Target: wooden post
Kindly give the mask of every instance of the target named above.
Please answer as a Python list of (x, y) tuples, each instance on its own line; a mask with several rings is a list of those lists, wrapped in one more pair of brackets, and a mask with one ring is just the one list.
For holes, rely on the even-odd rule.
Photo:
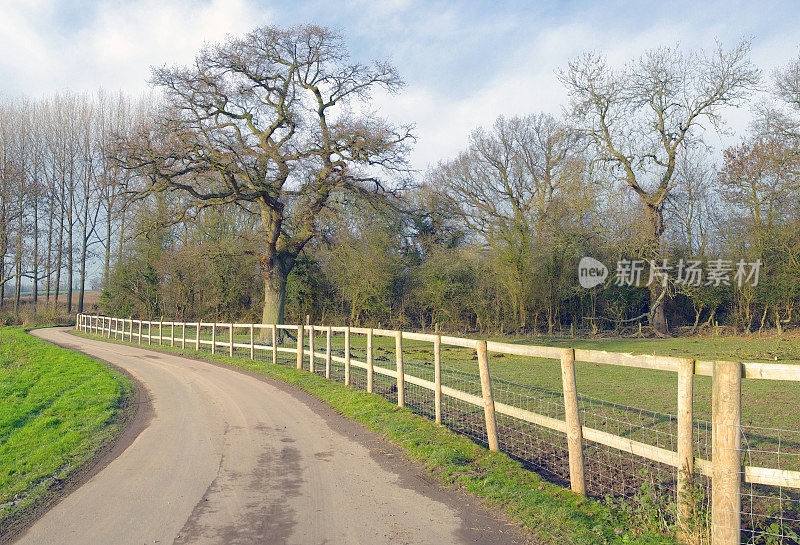
[(367, 392), (372, 394), (373, 390), (374, 366), (373, 361), (373, 329), (369, 328), (367, 336), (366, 360), (367, 366)]
[[(442, 424), (442, 395), (441, 372), (441, 336), (437, 332), (434, 342), (434, 380), (435, 386), (434, 390), (435, 400), (435, 420), (437, 424)], [(436, 329), (438, 331), (438, 323)]]
[(332, 349), (332, 341), (331, 337), (332, 335), (332, 331), (331, 326), (327, 326), (326, 331), (326, 358), (325, 377), (330, 380)]
[(229, 357), (233, 357), (234, 353), (234, 349), (233, 328), (233, 323), (229, 323)]
[(574, 349), (561, 349), (561, 359), (562, 381), (565, 409), (565, 415), (569, 457), (570, 482), (572, 491), (579, 494), (585, 495), (585, 467), (582, 449), (582, 431), (580, 419), (574, 361)]
[(211, 353), (215, 355), (216, 341), (216, 323), (215, 321), (212, 325)]
[(170, 338), (170, 346), (173, 347), (174, 347), (174, 342), (175, 338), (174, 333), (174, 321), (171, 321), (170, 324), (171, 329)]
[(403, 361), (402, 338), (402, 331), (396, 331), (396, 360), (397, 382), (397, 403), (399, 407), (403, 407), (405, 404), (404, 393), (404, 382), (405, 382)]
[[(309, 325), (309, 353), (310, 351), (309, 360), (310, 372), (313, 373), (315, 372), (315, 368), (314, 363), (315, 363), (314, 346), (314, 333), (315, 329), (313, 325)], [(307, 318), (308, 321), (308, 315)]]
[(142, 345), (142, 322), (141, 320), (137, 320), (138, 324), (138, 335), (137, 333), (138, 340), (138, 344)]
[(350, 350), (350, 327), (346, 325), (344, 334), (345, 336), (344, 340), (345, 360), (345, 372), (344, 381), (345, 385), (350, 386), (350, 365), (351, 361)]
[(147, 324), (148, 326), (148, 345), (151, 345), (152, 337), (152, 322), (148, 320)]
[(254, 358), (254, 328), (253, 324), (249, 324), (249, 328), (250, 348), (250, 359), (253, 360)]
[(488, 361), (487, 346), (485, 341), (481, 340), (476, 342), (476, 346), (484, 407), (487, 436), (487, 441), (489, 446), (489, 450), (495, 452), (499, 452), (499, 444), (496, 419), (490, 375), (488, 365)]
[(181, 348), (185, 350), (186, 340), (186, 322), (182, 322), (181, 331), (182, 329), (181, 335), (182, 333), (181, 342)]
[(201, 331), (200, 321), (197, 322), (196, 330), (196, 334), (195, 345), (196, 351), (200, 351), (200, 329)]
[[(277, 360), (278, 348), (277, 344), (278, 340), (277, 329), (277, 324), (272, 324), (271, 331), (272, 329), (272, 344), (273, 364), (277, 366)], [(302, 365), (302, 357), (300, 362)]]
[(160, 347), (163, 343), (163, 317), (161, 317), (159, 323), (159, 345)]
[(676, 496), (678, 533), (682, 534), (684, 529), (687, 529), (692, 509), (692, 494), (689, 488), (694, 472), (693, 433), (693, 389), (694, 359), (684, 359), (679, 362), (678, 377), (677, 446), (678, 458), (678, 470)]
[(741, 388), (742, 368), (740, 362), (715, 361), (713, 369), (712, 404), (712, 527), (711, 531), (712, 545), (738, 545), (740, 541), (741, 517), (741, 500), (740, 491), (742, 472), (740, 457), (741, 443)]
[(110, 317), (109, 316), (107, 323), (108, 323), (107, 330), (107, 338), (109, 338), (110, 340), (112, 333), (112, 320), (114, 320)]
[(298, 325), (297, 344), (297, 354), (296, 367), (298, 370), (302, 370), (303, 354), (303, 347), (304, 343), (303, 338), (303, 333), (304, 329), (302, 325)]

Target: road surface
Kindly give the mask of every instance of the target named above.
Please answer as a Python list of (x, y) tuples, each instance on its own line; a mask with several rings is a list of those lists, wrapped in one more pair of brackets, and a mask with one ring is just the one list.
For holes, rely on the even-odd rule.
[(248, 544), (285, 543), (302, 545), (377, 544), (526, 543), (526, 538), (513, 526), (465, 494), (440, 488), (417, 466), (404, 460), (395, 447), (307, 394), (277, 382), (205, 362), (70, 335), (65, 329), (40, 329), (33, 334), (60, 345), (79, 350), (125, 369), (146, 389), (153, 415), (142, 431), (117, 458), (46, 513), (15, 542), (19, 545), (76, 544)]

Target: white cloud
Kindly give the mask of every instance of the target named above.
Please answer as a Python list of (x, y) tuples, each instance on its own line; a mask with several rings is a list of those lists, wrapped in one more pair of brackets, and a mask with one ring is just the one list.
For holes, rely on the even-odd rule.
[(241, 34), (255, 26), (269, 22), (269, 13), (246, 0), (214, 0), (207, 2), (145, 0), (125, 3), (105, 2), (97, 4), (89, 19), (78, 28), (66, 28), (57, 20), (53, 3), (43, 1), (26, 4), (3, 5), (0, 9), (0, 47), (4, 53), (0, 61), (0, 73), (8, 83), (7, 91), (36, 95), (45, 94), (55, 89), (90, 90), (102, 87), (137, 93), (146, 89), (151, 67), (167, 64), (191, 62), (194, 55), (205, 43), (222, 40), (228, 34)]

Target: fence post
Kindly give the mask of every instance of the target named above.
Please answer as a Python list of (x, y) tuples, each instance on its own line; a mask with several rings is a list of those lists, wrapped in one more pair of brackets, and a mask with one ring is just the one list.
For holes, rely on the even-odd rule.
[(738, 545), (740, 541), (741, 515), (741, 501), (740, 492), (742, 467), (740, 460), (741, 438), (741, 386), (742, 370), (740, 362), (715, 361), (713, 371), (712, 402), (712, 440), (713, 444), (712, 463), (712, 545)]
[[(434, 378), (435, 386), (434, 390), (435, 412), (435, 420), (437, 424), (442, 424), (442, 395), (441, 372), (441, 336), (437, 332), (434, 342)], [(438, 323), (436, 329), (438, 332)]]
[(113, 320), (110, 316), (108, 319), (107, 334), (107, 338), (111, 339), (112, 330), (112, 320)]
[(186, 338), (186, 322), (184, 321), (185, 322), (181, 322), (181, 336), (182, 334), (181, 341), (181, 348), (185, 350)]
[(402, 331), (396, 331), (396, 360), (397, 382), (397, 403), (399, 407), (403, 407), (405, 405), (404, 378), (403, 353), (402, 346)]
[(161, 317), (159, 323), (159, 346), (163, 345), (163, 317)]
[(574, 349), (561, 349), (561, 360), (562, 380), (565, 409), (565, 416), (569, 457), (570, 482), (572, 491), (579, 494), (585, 494), (585, 467), (582, 449), (582, 432), (579, 411), (574, 361)]
[(344, 334), (345, 336), (344, 340), (345, 360), (345, 372), (344, 381), (345, 385), (350, 386), (350, 365), (351, 361), (350, 350), (350, 327), (346, 325)]
[[(314, 341), (314, 335), (315, 329), (313, 325), (309, 325), (309, 353), (310, 351), (309, 360), (310, 372), (313, 373), (315, 372), (315, 368)], [(309, 321), (309, 317), (307, 315), (307, 321)]]
[(173, 347), (174, 347), (174, 342), (175, 338), (174, 333), (174, 321), (171, 321), (170, 324), (171, 329), (170, 340), (170, 346)]
[(196, 332), (195, 347), (196, 351), (200, 351), (200, 336), (201, 324), (199, 316), (196, 328)]
[(367, 365), (367, 393), (373, 393), (374, 364), (373, 361), (373, 329), (369, 328), (367, 335), (366, 361)]
[(250, 359), (253, 360), (254, 358), (254, 326), (251, 322), (249, 325), (250, 348)]
[(677, 516), (677, 524), (679, 534), (687, 529), (692, 510), (690, 485), (694, 472), (693, 433), (693, 380), (695, 363), (693, 359), (684, 359), (679, 362), (678, 375), (678, 399), (677, 432), (678, 469), (676, 494)]
[(137, 320), (138, 324), (138, 332), (137, 334), (138, 344), (142, 345), (142, 322), (141, 320)]
[[(277, 324), (273, 323), (271, 328), (272, 332), (272, 342), (273, 364), (277, 366), (277, 356), (278, 350), (277, 344), (278, 340), (277, 329)], [(302, 363), (302, 360), (299, 362)]]
[(148, 328), (148, 345), (151, 345), (152, 343), (152, 323), (149, 319), (147, 322)]
[(233, 323), (229, 323), (229, 357), (233, 357), (234, 353), (234, 349), (233, 328), (234, 328)]
[(213, 323), (212, 324), (212, 334), (211, 353), (215, 355), (216, 343), (216, 322), (215, 322)]
[(485, 341), (480, 340), (476, 342), (476, 349), (478, 360), (485, 417), (487, 437), (487, 441), (489, 446), (489, 450), (495, 452), (499, 451), (499, 445), (494, 402), (488, 363), (487, 345)]
[(303, 347), (304, 343), (303, 338), (303, 331), (304, 329), (302, 324), (298, 325), (297, 344), (297, 354), (296, 367), (298, 370), (302, 370), (303, 354)]
[(332, 355), (331, 351), (332, 345), (332, 341), (331, 337), (332, 335), (332, 331), (331, 326), (327, 326), (326, 331), (326, 358), (325, 377), (330, 380), (331, 364), (331, 359)]

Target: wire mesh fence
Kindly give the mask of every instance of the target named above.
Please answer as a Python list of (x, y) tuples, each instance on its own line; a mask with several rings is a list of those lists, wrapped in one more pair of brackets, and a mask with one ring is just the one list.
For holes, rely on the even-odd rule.
[[(800, 471), (800, 430), (761, 427), (737, 424), (741, 445), (737, 448), (739, 494), (736, 535), (742, 544), (800, 544), (800, 495), (795, 472)], [(677, 496), (680, 473), (677, 464), (635, 453), (634, 449), (584, 439), (583, 446), (587, 494), (625, 508), (655, 513), (664, 528), (676, 529), (685, 536), (689, 531), (686, 521), (679, 521)], [(394, 338), (374, 336), (370, 352), (367, 335), (346, 332), (341, 328), (306, 327), (302, 339), (302, 369), (344, 383), (349, 373), (350, 386), (367, 391), (371, 375), (365, 367), (370, 360), (376, 368), (371, 377), (372, 391), (394, 403), (398, 403), (397, 354)], [(222, 324), (180, 325), (145, 322), (140, 336), (138, 323), (130, 322), (127, 339), (136, 342), (176, 346), (176, 338), (188, 347), (294, 367), (297, 363), (297, 331), (276, 330), (273, 347), (273, 329)], [(669, 453), (679, 452), (679, 416), (578, 394), (578, 412), (583, 429), (605, 433), (627, 444), (645, 445)], [(571, 478), (567, 437), (563, 431), (500, 412), (496, 415), (497, 435), (500, 449), (551, 481), (566, 486)], [(442, 424), (487, 446), (487, 423), (484, 405), (475, 401), (484, 394), (477, 362), (474, 371), (465, 371), (463, 363), (477, 360), (474, 348), (442, 346), (439, 372), (441, 386), (473, 397), (442, 395), (440, 408)], [(693, 542), (710, 542), (712, 519), (712, 463), (715, 459), (714, 422), (693, 417), (691, 450), (697, 462), (693, 475), (687, 476), (690, 488)], [(436, 394), (432, 385), (436, 380), (435, 356), (431, 343), (403, 341), (404, 405), (417, 414), (433, 419), (436, 413)], [(494, 402), (559, 422), (566, 420), (564, 389), (537, 387), (495, 377), (490, 381)], [(409, 382), (413, 377), (427, 382), (425, 386)], [(115, 334), (121, 335), (124, 326), (113, 325)], [(460, 368), (450, 364), (451, 360), (461, 362)], [(100, 331), (87, 325), (86, 331)]]

